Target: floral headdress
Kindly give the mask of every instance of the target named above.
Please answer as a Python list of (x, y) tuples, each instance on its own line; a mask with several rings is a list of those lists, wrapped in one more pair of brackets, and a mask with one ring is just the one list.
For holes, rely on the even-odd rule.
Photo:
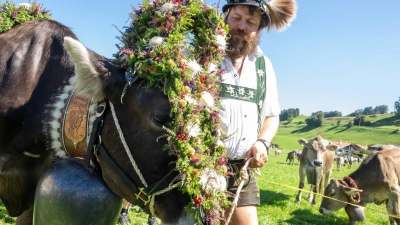
[(226, 187), (227, 159), (225, 155), (225, 148), (220, 140), (219, 119), (219, 110), (220, 104), (218, 100), (220, 77), (221, 71), (219, 67), (225, 53), (226, 37), (228, 28), (217, 8), (207, 5), (200, 0), (175, 0), (169, 1), (163, 0), (145, 1), (129, 15), (132, 21), (119, 38), (122, 44), (115, 56), (114, 64), (127, 68), (126, 77), (129, 84), (138, 78), (145, 78), (148, 82), (149, 86), (161, 88), (170, 100), (172, 122), (166, 127), (162, 127), (168, 132), (166, 136), (168, 143), (164, 148), (177, 157), (176, 168), (180, 173), (183, 184), (180, 190), (193, 198), (187, 207), (192, 210), (197, 221), (204, 220), (211, 224), (216, 224), (222, 219), (222, 214), (229, 205), (227, 198)]
[(7, 0), (6, 2), (0, 5), (0, 34), (9, 30), (14, 26), (24, 23), (31, 20), (42, 19), (52, 19), (50, 12), (35, 2), (31, 4), (27, 3), (22, 3), (17, 6), (12, 2)]

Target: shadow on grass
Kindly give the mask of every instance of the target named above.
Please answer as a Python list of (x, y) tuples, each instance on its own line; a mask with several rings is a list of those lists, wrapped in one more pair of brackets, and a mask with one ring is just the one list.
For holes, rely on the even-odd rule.
[(328, 132), (337, 128), (339, 127), (337, 126), (333, 126), (335, 127), (332, 127), (326, 130), (325, 132)]
[(264, 189), (260, 189), (260, 201), (261, 205), (272, 205), (281, 206), (286, 205), (286, 201), (290, 199), (291, 197), (291, 196), (286, 194), (280, 193), (273, 191), (266, 190)]
[(400, 118), (396, 118), (395, 116), (387, 118), (379, 120), (378, 120), (372, 123), (371, 126), (399, 126), (400, 124)]
[(306, 126), (300, 129), (295, 130), (290, 133), (294, 134), (297, 133), (301, 133), (308, 132), (318, 127), (308, 126)]
[(8, 224), (15, 224), (15, 219), (11, 217), (9, 217), (5, 208), (2, 202), (0, 200), (0, 224), (2, 224), (1, 221), (3, 221)]
[(289, 224), (316, 225), (330, 225), (347, 224), (348, 221), (347, 218), (338, 217), (333, 214), (325, 215), (320, 214), (316, 214), (307, 209), (299, 209), (290, 213), (293, 217), (289, 219), (281, 221)]
[(336, 132), (335, 133), (335, 134), (343, 132), (349, 130), (347, 129), (351, 128), (346, 126), (345, 128)]

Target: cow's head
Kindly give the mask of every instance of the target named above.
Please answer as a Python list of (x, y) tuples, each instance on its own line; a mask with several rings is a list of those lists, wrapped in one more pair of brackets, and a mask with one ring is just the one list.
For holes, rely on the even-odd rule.
[[(170, 114), (171, 108), (167, 97), (161, 90), (152, 88), (145, 88), (146, 84), (139, 80), (128, 86), (124, 69), (115, 67), (93, 52), (87, 50), (81, 43), (74, 39), (68, 37), (64, 39), (64, 46), (74, 63), (76, 76), (75, 93), (91, 99), (95, 102), (106, 99), (114, 105), (117, 122), (113, 119), (111, 109), (106, 112), (101, 138), (103, 144), (111, 158), (129, 179), (139, 187), (145, 186), (134, 168), (135, 164), (142, 174), (148, 186), (160, 181), (169, 171), (175, 168), (175, 159), (163, 149), (167, 142), (163, 137), (167, 133), (162, 127), (171, 121)], [(157, 195), (154, 207), (156, 216), (166, 223), (176, 223), (187, 217), (183, 207), (189, 202), (189, 197), (183, 194), (175, 188), (163, 194)], [(103, 178), (113, 192), (134, 204), (136, 203), (136, 198), (133, 192), (114, 177), (109, 175), (113, 172), (102, 169)], [(125, 141), (134, 161), (129, 158), (123, 143)], [(120, 125), (120, 133), (116, 127), (116, 123)], [(149, 208), (145, 207), (144, 211), (149, 212)], [(194, 224), (193, 220), (186, 222)]]
[(324, 197), (321, 203), (321, 205), (319, 209), (319, 212), (323, 214), (328, 214), (336, 211), (344, 207), (346, 207), (348, 200), (358, 192), (362, 192), (362, 190), (349, 187), (346, 186), (342, 184), (336, 179), (331, 179), (330, 182), (325, 189), (324, 194), (324, 196), (330, 197), (328, 198)]
[(324, 158), (324, 154), (326, 150), (335, 151), (338, 147), (339, 146), (333, 144), (332, 145), (330, 141), (324, 140), (321, 136), (317, 136), (308, 141), (304, 139), (300, 139), (299, 138), (298, 143), (303, 146), (302, 157), (305, 161), (313, 166), (322, 167)]

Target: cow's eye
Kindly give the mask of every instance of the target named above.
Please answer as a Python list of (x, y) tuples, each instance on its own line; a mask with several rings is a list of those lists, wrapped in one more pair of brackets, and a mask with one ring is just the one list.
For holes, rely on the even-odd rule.
[(170, 119), (168, 115), (154, 114), (153, 114), (152, 118), (153, 122), (159, 126), (161, 126), (166, 125), (169, 121)]

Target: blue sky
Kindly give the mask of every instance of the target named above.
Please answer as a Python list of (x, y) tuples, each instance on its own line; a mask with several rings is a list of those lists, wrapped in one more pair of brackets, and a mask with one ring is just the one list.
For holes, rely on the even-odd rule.
[[(388, 105), (390, 111), (394, 110), (394, 102), (400, 98), (400, 14), (398, 10), (400, 6), (400, 1), (394, 0), (389, 1), (355, 0), (321, 0), (317, 1), (305, 0), (298, 0), (298, 10), (297, 17), (289, 28), (283, 32), (272, 31), (268, 33), (263, 31), (260, 45), (264, 52), (272, 61), (277, 77), (280, 104), (282, 109), (299, 108), (301, 114), (308, 115), (319, 110), (326, 111), (338, 110), (345, 115), (369, 106)], [(106, 57), (111, 57), (116, 50), (118, 32), (114, 25), (120, 28), (127, 25), (128, 15), (133, 6), (137, 7), (141, 0), (116, 0), (112, 1), (96, 0), (38, 0), (39, 4), (50, 10), (54, 19), (71, 28), (83, 44), (87, 47)], [(213, 0), (205, 2), (216, 5), (217, 1)], [(16, 0), (17, 4), (30, 1)], [(221, 1), (220, 8), (226, 1)]]

